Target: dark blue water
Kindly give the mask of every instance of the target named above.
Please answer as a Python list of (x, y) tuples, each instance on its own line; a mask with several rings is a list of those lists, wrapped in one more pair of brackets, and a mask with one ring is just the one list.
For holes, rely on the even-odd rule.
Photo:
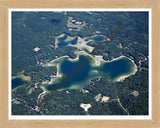
[(12, 89), (16, 88), (17, 87), (26, 83), (28, 82), (24, 81), (20, 78), (15, 78), (13, 79), (12, 80)]
[[(55, 78), (53, 83), (49, 84), (44, 84), (40, 85), (47, 89), (48, 90), (67, 89), (69, 88), (74, 89), (79, 89), (84, 87), (84, 86), (89, 84), (90, 80), (99, 77), (103, 77), (108, 78), (114, 81), (120, 76), (123, 75), (128, 75), (132, 73), (134, 68), (134, 64), (128, 58), (124, 57), (118, 59), (110, 62), (103, 61), (102, 60), (100, 65), (96, 65), (95, 60), (92, 58), (86, 55), (79, 55), (79, 59), (75, 60), (72, 60), (67, 57), (66, 58), (62, 58), (60, 62), (54, 62), (54, 64), (59, 64), (59, 70), (58, 74), (62, 75), (62, 77), (59, 77)], [(70, 41), (66, 41), (67, 37), (67, 35), (65, 35), (65, 36), (58, 39), (59, 43), (58, 42), (58, 46), (67, 46), (68, 44), (72, 44), (72, 45), (76, 44), (78, 39), (77, 37), (74, 39)], [(88, 40), (92, 40), (98, 42), (100, 42), (104, 41), (105, 37), (101, 35), (95, 35), (97, 36), (87, 38), (86, 41)], [(86, 51), (88, 50), (84, 48), (83, 50)]]
[(91, 68), (89, 60), (84, 57), (85, 56), (81, 56), (80, 55), (79, 60), (75, 61), (72, 61), (68, 59), (63, 61), (60, 65), (60, 69), (59, 70), (62, 75), (63, 73), (63, 77), (61, 78), (57, 78), (57, 82), (55, 84), (51, 84), (53, 85), (47, 87), (47, 90), (53, 89), (53, 87), (56, 89), (63, 88), (67, 88), (72, 86), (72, 85), (80, 82), (83, 81), (83, 82), (87, 80), (86, 77), (90, 76), (89, 75), (89, 71)]
[(68, 42), (73, 45), (77, 44), (78, 37), (77, 37), (71, 41)]
[(59, 43), (58, 44), (59, 47), (63, 46), (67, 46), (69, 44), (75, 45), (77, 43), (78, 37), (77, 37), (74, 39), (70, 41), (65, 41), (66, 38), (67, 40), (67, 35), (66, 35), (63, 37), (58, 39)]
[(65, 39), (67, 39), (67, 35), (65, 35), (65, 36), (58, 39), (59, 43), (58, 42), (58, 46), (67, 46), (68, 44), (68, 42), (64, 42)]
[(123, 57), (124, 58), (121, 58), (118, 60), (113, 61), (108, 63), (104, 63), (103, 66), (100, 67), (99, 70), (105, 77), (106, 73), (108, 77), (109, 75), (109, 78), (114, 79), (122, 75), (126, 75), (133, 71), (134, 64), (127, 58)]
[(53, 90), (69, 88), (73, 88), (78, 89), (82, 88), (86, 85), (89, 84), (90, 80), (99, 77), (103, 77), (108, 78), (112, 80), (114, 80), (118, 77), (122, 75), (127, 75), (132, 73), (134, 68), (134, 64), (128, 59), (129, 58), (123, 57), (117, 60), (111, 62), (107, 62), (103, 61), (100, 66), (94, 66), (95, 62), (94, 60), (90, 58), (86, 58), (86, 56), (84, 55), (80, 55), (78, 60), (74, 61), (72, 61), (69, 59), (64, 59), (64, 61), (60, 63), (59, 73), (63, 75), (62, 76), (61, 78), (56, 78), (54, 83), (47, 85), (45, 83), (44, 87), (48, 90)]

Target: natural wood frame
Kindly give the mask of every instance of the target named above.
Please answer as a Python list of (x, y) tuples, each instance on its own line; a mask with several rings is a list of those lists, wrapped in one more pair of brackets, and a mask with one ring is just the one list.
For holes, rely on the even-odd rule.
[[(48, 127), (46, 128), (55, 127), (74, 127), (78, 128), (85, 127), (89, 128), (92, 127), (104, 127), (121, 128), (125, 127), (138, 128), (138, 127), (143, 128), (156, 128), (160, 127), (160, 117), (159, 119), (160, 113), (160, 79), (158, 79), (160, 76), (159, 71), (160, 73), (160, 65), (159, 67), (160, 60), (158, 55), (160, 55), (160, 50), (158, 50), (159, 46), (160, 38), (159, 33), (160, 35), (160, 1), (158, 0), (117, 0), (113, 1), (109, 0), (92, 0), (88, 1), (84, 0), (45, 0), (0, 0), (0, 87), (1, 85), (0, 92), (0, 128), (7, 128), (14, 127), (18, 128), (37, 127)], [(8, 19), (9, 21), (8, 12), (8, 8), (151, 8), (152, 10), (152, 119), (150, 120), (73, 120), (17, 120), (9, 120), (8, 117), (8, 72), (8, 56), (9, 58), (8, 50), (9, 42)]]

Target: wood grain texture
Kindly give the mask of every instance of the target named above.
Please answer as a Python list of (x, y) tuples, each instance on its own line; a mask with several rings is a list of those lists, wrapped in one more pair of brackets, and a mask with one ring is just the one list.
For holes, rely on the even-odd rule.
[[(160, 45), (160, 1), (158, 0), (100, 0), (45, 0), (0, 0), (0, 87), (1, 85), (0, 92), (0, 128), (39, 128), (54, 128), (52, 127), (61, 128), (91, 128), (97, 127), (104, 128), (160, 128), (160, 83), (160, 49), (159, 51)], [(151, 8), (152, 10), (152, 120), (94, 120), (66, 120), (34, 120), (8, 120), (8, 40), (9, 42), (8, 35), (8, 8)]]

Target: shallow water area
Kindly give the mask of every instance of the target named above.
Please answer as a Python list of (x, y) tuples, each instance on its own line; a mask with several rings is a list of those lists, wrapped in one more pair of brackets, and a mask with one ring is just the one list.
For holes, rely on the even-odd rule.
[(95, 43), (104, 42), (106, 37), (103, 35), (95, 35), (88, 37), (80, 38), (82, 37), (72, 37), (68, 35), (64, 34), (61, 34), (61, 35), (57, 37), (57, 41), (58, 47), (64, 46), (68, 46), (75, 47), (81, 50), (81, 51), (74, 54), (78, 55), (76, 59), (72, 59), (67, 56), (63, 56), (52, 61), (46, 64), (44, 64), (45, 67), (50, 66), (56, 66), (57, 68), (57, 76), (50, 81), (43, 82), (41, 86), (43, 90), (48, 91), (53, 90), (74, 89), (79, 89), (83, 88), (90, 83), (91, 80), (95, 78), (105, 78), (109, 79), (113, 81), (120, 81), (122, 77), (125, 78), (135, 73), (137, 67), (136, 66), (132, 60), (124, 56), (121, 56), (110, 61), (108, 61), (104, 60), (102, 56), (99, 55), (93, 56), (90, 54), (94, 47), (89, 46), (87, 42), (94, 41)]
[(111, 61), (106, 61), (101, 58), (102, 59), (93, 58), (88, 55), (80, 55), (76, 58), (78, 59), (71, 59), (68, 57), (61, 58), (61, 60), (59, 64), (57, 62), (53, 62), (52, 64), (55, 63), (57, 64), (58, 72), (59, 76), (58, 76), (51, 82), (46, 83), (41, 85), (44, 88), (49, 91), (51, 90), (68, 89), (79, 89), (83, 88), (91, 82), (89, 81), (95, 78), (107, 78), (112, 80), (115, 81), (120, 77), (124, 75), (132, 75), (134, 71), (135, 67), (136, 68), (134, 63), (129, 59), (126, 57), (121, 57), (115, 60)]

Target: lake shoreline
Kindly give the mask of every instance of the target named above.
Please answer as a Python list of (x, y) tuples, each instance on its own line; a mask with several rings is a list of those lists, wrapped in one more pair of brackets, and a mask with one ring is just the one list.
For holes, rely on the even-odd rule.
[[(126, 58), (131, 61), (134, 66), (133, 72), (129, 73), (129, 75), (126, 74), (125, 76), (124, 74), (120, 76), (117, 78), (116, 78), (115, 82), (119, 82), (122, 81), (128, 77), (135, 74), (137, 71), (137, 67), (133, 60), (132, 60), (129, 58), (123, 55), (116, 58), (114, 58), (110, 61), (107, 61), (102, 58), (102, 56), (98, 56), (95, 58), (92, 56), (88, 56), (91, 54), (89, 54), (82, 52), (82, 53), (80, 52), (75, 59), (72, 59), (67, 57), (67, 61), (68, 60), (71, 62), (76, 62), (78, 61), (80, 56), (82, 55), (87, 56), (91, 59), (93, 59), (96, 65), (96, 62), (97, 61), (108, 63), (112, 62), (117, 61), (123, 58)], [(47, 81), (43, 82), (44, 86), (46, 86), (44, 85), (48, 86), (51, 85), (55, 83), (56, 79), (61, 79), (63, 75), (62, 71), (61, 73), (60, 70), (60, 64), (57, 64), (57, 75), (49, 81)], [(44, 90), (44, 87), (42, 88), (44, 91), (46, 91), (46, 89)], [(54, 61), (55, 60), (50, 61), (53, 63)], [(63, 89), (61, 90), (63, 90), (67, 89), (65, 88)], [(100, 65), (98, 64), (97, 64), (98, 67)], [(70, 87), (68, 88), (72, 88), (74, 87)], [(64, 59), (65, 59), (65, 58), (63, 55)], [(55, 59), (58, 60), (58, 59), (59, 58)], [(56, 66), (55, 64), (54, 66)]]

